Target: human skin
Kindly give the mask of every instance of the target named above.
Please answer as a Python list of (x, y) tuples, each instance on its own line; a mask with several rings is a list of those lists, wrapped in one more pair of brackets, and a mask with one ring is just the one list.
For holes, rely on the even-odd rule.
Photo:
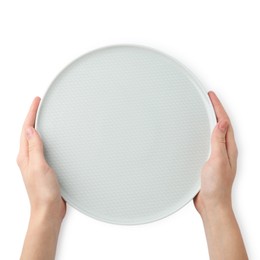
[(209, 255), (211, 260), (227, 259), (230, 260), (243, 260), (248, 259), (246, 251), (240, 231), (232, 207), (232, 202), (231, 198), (232, 186), (236, 173), (238, 152), (234, 136), (234, 132), (229, 118), (217, 96), (214, 92), (209, 92), (209, 96), (213, 105), (216, 114), (217, 122), (212, 134), (211, 141), (211, 153), (210, 157), (203, 167), (201, 175), (201, 190), (194, 199), (194, 204), (201, 217), (203, 222), (207, 240)]
[(58, 182), (55, 173), (47, 163), (44, 157), (43, 148), (43, 144), (38, 133), (35, 129), (35, 121), (38, 107), (40, 102), (40, 98), (36, 97), (31, 106), (23, 126), (20, 141), (20, 149), (17, 158), (17, 162), (22, 174), (23, 180), (29, 197), (31, 208), (29, 225), (27, 231), (21, 256), (21, 260), (47, 260), (55, 259), (55, 254), (58, 237), (61, 224), (66, 212), (66, 205), (61, 196)]
[[(211, 141), (211, 154), (209, 160), (205, 163), (201, 175), (201, 190), (194, 199), (195, 206), (201, 216), (204, 226), (211, 260), (241, 260), (248, 259), (242, 237), (232, 209), (231, 193), (232, 187), (236, 172), (237, 150), (231, 123), (223, 107), (217, 97), (213, 92), (209, 92), (209, 96), (214, 107), (218, 123), (213, 131)], [(66, 212), (66, 203), (61, 197), (59, 185), (55, 174), (53, 170), (47, 163), (44, 157), (43, 148), (43, 144), (39, 135), (35, 129), (35, 121), (38, 107), (40, 102), (40, 98), (36, 97), (33, 102), (24, 123), (22, 130), (20, 144), (20, 149), (17, 158), (17, 162), (21, 171), (30, 202), (31, 208), (30, 220), (23, 247), (21, 259), (30, 260), (51, 260), (55, 258), (56, 247), (61, 224)]]

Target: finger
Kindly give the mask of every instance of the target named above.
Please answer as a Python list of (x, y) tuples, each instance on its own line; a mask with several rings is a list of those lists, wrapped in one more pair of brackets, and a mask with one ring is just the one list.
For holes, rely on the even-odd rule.
[(237, 148), (234, 136), (234, 132), (229, 118), (223, 106), (217, 96), (214, 92), (210, 91), (209, 94), (209, 96), (213, 105), (216, 114), (217, 120), (218, 122), (222, 120), (228, 120), (229, 124), (226, 136), (226, 147), (228, 156), (231, 166), (231, 167), (236, 168), (237, 154)]
[(26, 129), (26, 136), (28, 143), (29, 162), (39, 166), (43, 164), (41, 163), (45, 163), (44, 153), (43, 144), (41, 139), (37, 131), (31, 126)]
[(208, 94), (209, 96), (215, 111), (217, 119), (218, 122), (222, 120), (228, 120), (229, 122), (229, 118), (223, 106), (220, 101), (216, 95), (213, 91), (210, 91)]
[(34, 127), (35, 123), (36, 116), (40, 101), (40, 99), (39, 97), (35, 97), (33, 101), (30, 108), (25, 120), (23, 126), (20, 139), (20, 143), (19, 156), (24, 160), (28, 159), (28, 143), (26, 138), (26, 134), (25, 132), (27, 128), (31, 126)]
[(35, 125), (36, 116), (40, 101), (41, 100), (40, 97), (35, 97), (32, 103), (28, 113), (24, 122), (24, 128), (26, 128), (26, 129), (31, 126), (34, 127)]
[(226, 136), (228, 129), (229, 122), (227, 120), (223, 120), (219, 122), (218, 122), (213, 131), (211, 139), (211, 155), (214, 156), (221, 156), (226, 158), (227, 160), (228, 158), (228, 156), (226, 146)]
[(238, 153), (237, 148), (236, 142), (235, 140), (233, 128), (231, 124), (230, 125), (228, 129), (226, 141), (227, 151), (230, 163), (232, 168), (236, 170), (237, 160)]

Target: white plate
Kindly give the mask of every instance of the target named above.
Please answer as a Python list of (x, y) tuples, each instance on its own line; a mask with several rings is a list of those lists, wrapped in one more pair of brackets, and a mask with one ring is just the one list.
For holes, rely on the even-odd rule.
[(181, 208), (194, 197), (200, 188), (200, 171), (210, 152), (210, 134), (216, 122), (214, 112), (206, 92), (192, 73), (174, 59), (162, 53), (146, 47), (125, 45), (98, 49), (79, 58), (64, 69), (51, 84), (42, 101), (37, 118), (37, 128), (43, 140), (47, 162), (54, 168), (61, 186), (62, 195), (69, 204), (87, 215), (107, 222), (121, 224), (139, 224), (154, 221), (165, 217)]

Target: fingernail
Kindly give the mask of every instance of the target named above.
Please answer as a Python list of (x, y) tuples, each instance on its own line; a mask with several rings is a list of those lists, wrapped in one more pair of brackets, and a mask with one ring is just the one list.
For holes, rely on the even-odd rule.
[(226, 132), (228, 126), (228, 122), (226, 121), (220, 121), (218, 125), (219, 129), (224, 132)]
[(34, 131), (33, 127), (30, 127), (26, 129), (26, 136), (28, 140), (33, 136)]

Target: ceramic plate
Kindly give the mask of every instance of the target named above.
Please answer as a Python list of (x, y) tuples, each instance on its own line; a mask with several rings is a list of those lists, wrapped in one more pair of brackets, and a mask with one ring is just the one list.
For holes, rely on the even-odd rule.
[(177, 61), (169, 56), (152, 49), (140, 46), (123, 45), (102, 48), (91, 52), (79, 58), (66, 67), (51, 84), (42, 100), (37, 119), (37, 128), (44, 142), (46, 159), (56, 172), (64, 199), (72, 206), (87, 215), (106, 222), (121, 224), (139, 224), (158, 220), (175, 212), (191, 200), (200, 189), (200, 171), (210, 152), (210, 136), (215, 123), (215, 115), (207, 93), (193, 74)]

